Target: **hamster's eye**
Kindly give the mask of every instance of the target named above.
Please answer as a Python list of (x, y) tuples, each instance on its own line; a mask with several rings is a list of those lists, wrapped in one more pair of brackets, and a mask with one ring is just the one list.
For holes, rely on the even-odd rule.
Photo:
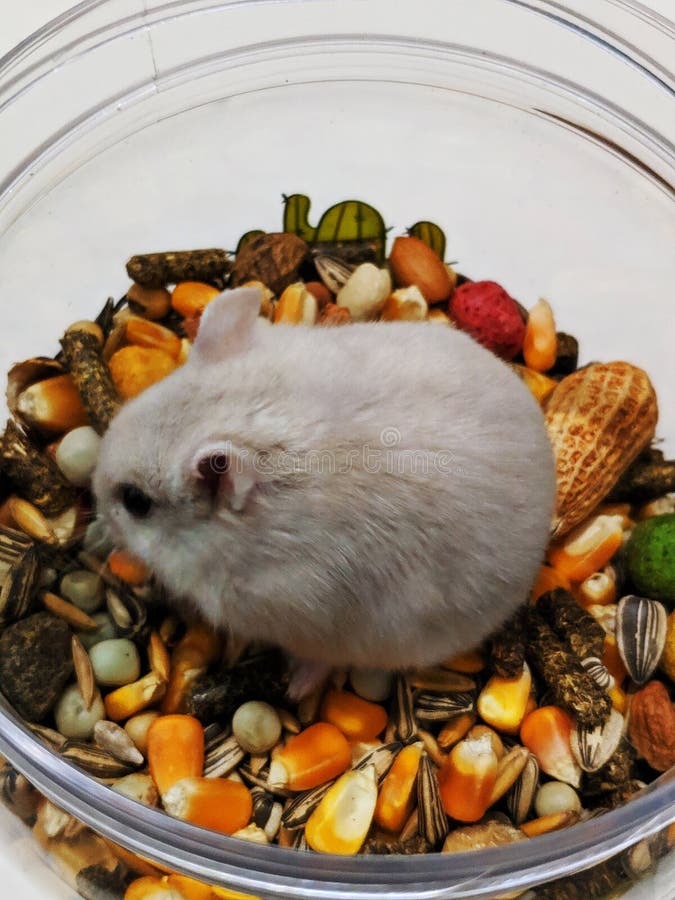
[(152, 508), (153, 502), (151, 498), (140, 489), (131, 484), (123, 484), (120, 488), (120, 498), (123, 505), (128, 512), (135, 518), (143, 518), (147, 516)]

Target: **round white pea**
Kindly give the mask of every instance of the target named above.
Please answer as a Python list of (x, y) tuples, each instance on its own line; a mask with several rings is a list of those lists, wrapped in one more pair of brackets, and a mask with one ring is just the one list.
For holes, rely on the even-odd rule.
[(61, 595), (88, 614), (95, 612), (100, 609), (104, 599), (103, 581), (99, 575), (88, 570), (83, 569), (69, 572), (64, 575), (60, 583), (60, 589)]
[(81, 426), (70, 431), (62, 439), (57, 447), (55, 456), (57, 464), (64, 475), (72, 484), (79, 486), (85, 486), (89, 483), (97, 461), (101, 438), (91, 426)]
[(97, 683), (106, 686), (120, 686), (134, 682), (139, 678), (141, 667), (139, 654), (135, 645), (131, 640), (123, 638), (102, 641), (94, 645), (89, 652), (93, 670)]
[(244, 751), (251, 753), (263, 753), (275, 746), (280, 739), (282, 728), (281, 722), (275, 709), (267, 703), (260, 701), (248, 701), (240, 706), (234, 714), (232, 721), (232, 733)]
[(65, 738), (88, 739), (92, 737), (96, 723), (105, 718), (105, 711), (103, 702), (99, 694), (94, 700), (90, 709), (86, 710), (84, 701), (77, 684), (73, 684), (66, 688), (58, 702), (54, 712), (57, 729)]
[(382, 702), (390, 696), (392, 683), (392, 673), (383, 669), (371, 668), (353, 668), (349, 676), (351, 685), (356, 694), (367, 700), (375, 702)]
[(117, 632), (115, 624), (110, 616), (108, 612), (99, 612), (92, 615), (91, 617), (97, 626), (95, 630), (85, 631), (78, 631), (78, 636), (85, 649), (89, 650), (95, 645), (103, 641), (117, 637)]
[(582, 807), (580, 799), (574, 788), (565, 783), (557, 781), (550, 781), (541, 785), (535, 797), (535, 809), (538, 816), (544, 816), (569, 811), (581, 812)]

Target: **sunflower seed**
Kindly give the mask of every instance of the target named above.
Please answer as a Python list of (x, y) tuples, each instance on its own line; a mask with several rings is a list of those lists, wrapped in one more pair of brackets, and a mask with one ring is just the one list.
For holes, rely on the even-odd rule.
[(131, 773), (134, 767), (117, 759), (107, 751), (103, 749), (82, 741), (71, 739), (64, 744), (60, 752), (63, 758), (74, 763), (89, 774), (102, 779), (115, 779)]
[(321, 255), (314, 258), (314, 263), (320, 278), (325, 285), (333, 294), (337, 294), (347, 281), (357, 266), (347, 265), (337, 257), (326, 255)]
[(373, 765), (379, 784), (385, 778), (395, 759), (402, 748), (403, 744), (399, 742), (393, 742), (388, 744), (384, 744), (374, 748), (361, 757), (353, 767), (356, 770), (363, 770), (369, 766)]
[(447, 694), (440, 694), (429, 692), (424, 692), (418, 695), (415, 706), (415, 713), (419, 719), (426, 721), (445, 721), (458, 714), (472, 712), (475, 706), (475, 694), (470, 692), (458, 692)]
[(410, 687), (403, 675), (397, 673), (395, 681), (395, 687), (393, 711), (393, 721), (395, 725), (395, 737), (402, 741), (407, 741), (416, 735), (417, 729), (413, 709), (412, 695)]
[(608, 691), (615, 685), (615, 680), (603, 663), (598, 657), (591, 656), (581, 660), (581, 665), (603, 690)]
[(535, 757), (531, 753), (519, 777), (506, 796), (506, 805), (514, 824), (519, 825), (525, 821), (533, 804), (538, 785), (539, 775), (539, 766)]
[(287, 802), (284, 807), (281, 819), (282, 825), (289, 830), (295, 830), (304, 826), (314, 810), (334, 783), (334, 780), (303, 792)]
[(284, 788), (274, 787), (267, 781), (267, 775), (262, 773), (256, 775), (247, 765), (241, 765), (238, 770), (244, 782), (251, 785), (260, 787), (264, 790), (276, 795), (286, 798), (292, 796), (292, 792)]
[(229, 774), (239, 765), (246, 755), (234, 736), (225, 737), (221, 735), (209, 741), (206, 745), (205, 750), (204, 777), (210, 778), (223, 777)]
[(39, 575), (38, 553), (32, 541), (21, 533), (8, 528), (0, 527), (0, 625), (9, 624), (26, 615), (30, 609)]
[(667, 612), (664, 606), (656, 601), (628, 594), (619, 601), (616, 622), (616, 637), (619, 654), (632, 679), (638, 684), (644, 684), (655, 670), (665, 645), (667, 626)]
[(602, 726), (597, 726), (593, 728), (585, 728), (577, 723), (570, 736), (570, 744), (572, 752), (577, 762), (585, 772), (594, 772), (600, 769), (613, 755), (620, 743), (624, 732), (625, 721), (622, 715), (613, 709), (607, 722)]
[(286, 709), (277, 706), (276, 710), (284, 730), (291, 734), (297, 734), (302, 730), (302, 726), (296, 717)]
[(498, 765), (497, 775), (488, 806), (492, 806), (495, 803), (511, 789), (521, 775), (530, 757), (529, 751), (524, 746), (516, 745), (501, 758)]
[(30, 723), (27, 723), (31, 731), (35, 734), (54, 751), (59, 752), (67, 742), (67, 739), (57, 731), (49, 727)]
[(417, 779), (417, 792), (419, 819), (419, 832), (431, 846), (435, 847), (443, 841), (449, 830), (447, 817), (442, 805), (438, 782), (430, 760), (424, 751), (420, 760)]
[(440, 767), (444, 763), (446, 756), (442, 750), (435, 737), (429, 732), (422, 729), (418, 729), (418, 735), (422, 742), (427, 753), (434, 763)]
[(141, 634), (147, 620), (147, 609), (145, 603), (132, 592), (110, 588), (106, 589), (106, 599), (108, 610), (114, 622), (121, 637), (132, 637)]
[(99, 720), (94, 727), (94, 739), (99, 746), (121, 762), (134, 766), (141, 766), (145, 759), (125, 730), (120, 726), (113, 722), (105, 720)]

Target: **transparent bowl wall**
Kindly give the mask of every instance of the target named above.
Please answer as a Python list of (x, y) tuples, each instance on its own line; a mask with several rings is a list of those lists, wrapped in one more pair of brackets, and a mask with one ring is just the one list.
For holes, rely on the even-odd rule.
[[(395, 235), (421, 217), (437, 221), (447, 232), (449, 257), (470, 277), (497, 279), (527, 306), (543, 295), (554, 305), (560, 328), (579, 336), (583, 360), (625, 358), (645, 367), (652, 376), (662, 405), (659, 432), (671, 454), (675, 446), (675, 367), (672, 286), (675, 282), (675, 114), (674, 87), (668, 68), (674, 37), (672, 26), (635, 3), (617, 0), (562, 5), (544, 0), (304, 0), (250, 0), (174, 2), (83, 2), (0, 60), (0, 276), (4, 316), (0, 369), (29, 355), (54, 352), (63, 326), (98, 309), (108, 295), (120, 296), (128, 285), (123, 264), (132, 253), (203, 246), (235, 247), (239, 235), (250, 228), (279, 229), (282, 193), (309, 193), (315, 219), (328, 205), (351, 196), (378, 206)], [(667, 774), (629, 806), (565, 831), (519, 845), (471, 854), (409, 858), (337, 858), (245, 844), (201, 831), (119, 797), (61, 761), (34, 740), (4, 703), (0, 711), (0, 750), (45, 794), (100, 832), (143, 855), (207, 880), (268, 897), (486, 897), (576, 871), (608, 857), (675, 819), (675, 782)]]

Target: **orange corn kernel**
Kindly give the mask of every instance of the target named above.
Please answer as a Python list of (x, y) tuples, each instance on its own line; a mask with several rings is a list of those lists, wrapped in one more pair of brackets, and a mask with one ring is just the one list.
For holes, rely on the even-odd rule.
[(186, 876), (175, 873), (172, 873), (167, 877), (166, 882), (169, 886), (176, 889), (187, 900), (213, 900), (213, 892), (211, 886)]
[(209, 628), (200, 624), (195, 624), (189, 628), (184, 636), (176, 646), (171, 656), (171, 672), (167, 689), (161, 708), (164, 714), (174, 714), (182, 711), (185, 698), (190, 685), (213, 663), (217, 661), (222, 651), (222, 639)]
[(202, 776), (204, 764), (204, 729), (200, 722), (194, 717), (182, 715), (166, 715), (153, 721), (148, 731), (148, 746), (147, 757), (150, 773), (161, 796), (178, 781), (184, 778)]
[(331, 780), (345, 771), (351, 763), (351, 749), (349, 743), (343, 733), (333, 725), (325, 722), (318, 722), (290, 738), (286, 744), (273, 756), (268, 777), (270, 784), (276, 787), (286, 787), (295, 791), (310, 789)]
[(328, 791), (306, 823), (305, 834), (308, 845), (316, 852), (352, 855), (358, 852), (366, 837), (371, 825), (377, 801), (377, 777), (373, 766), (369, 766), (362, 770), (356, 770), (344, 773)]
[(466, 674), (474, 674), (480, 672), (485, 668), (486, 662), (485, 657), (480, 649), (473, 649), (464, 653), (458, 654), (441, 663), (442, 667), (454, 671)]
[(162, 698), (166, 689), (166, 683), (153, 671), (135, 682), (123, 686), (113, 691), (106, 696), (104, 702), (107, 717), (116, 722), (130, 718), (153, 704)]
[(620, 688), (628, 674), (627, 670), (619, 653), (615, 637), (606, 633), (604, 640), (603, 654), (601, 660), (604, 665), (615, 680), (616, 686)]
[(125, 550), (115, 550), (108, 557), (107, 564), (111, 574), (128, 584), (134, 586), (139, 586), (145, 583), (150, 576), (150, 572), (144, 561)]
[(609, 516), (599, 515), (591, 517), (569, 532), (561, 543), (553, 545), (549, 552), (549, 561), (555, 568), (572, 582), (580, 582), (603, 568), (622, 544), (623, 532), (621, 516)]
[(209, 303), (219, 295), (220, 291), (214, 286), (202, 282), (186, 281), (178, 284), (174, 287), (171, 297), (171, 306), (183, 317), (187, 318), (201, 314)]
[(89, 421), (78, 391), (69, 374), (62, 374), (34, 383), (22, 391), (17, 398), (17, 411), (24, 420), (34, 427), (53, 433), (62, 433), (80, 426), (87, 425)]
[(314, 294), (308, 290), (303, 282), (297, 282), (290, 285), (283, 291), (275, 307), (273, 320), (275, 324), (297, 324), (312, 325), (316, 322), (318, 314), (318, 307), (317, 300)]
[(521, 741), (536, 758), (541, 769), (547, 774), (576, 788), (580, 787), (581, 771), (572, 754), (570, 743), (570, 736), (574, 727), (574, 721), (564, 710), (554, 706), (544, 706), (533, 711), (525, 717), (520, 730)]
[(578, 602), (584, 607), (592, 605), (606, 605), (615, 603), (617, 598), (616, 583), (616, 579), (606, 570), (594, 573), (582, 581), (578, 588), (577, 595)]
[(474, 740), (464, 739), (451, 750), (447, 761), (438, 774), (441, 800), (445, 811), (450, 817), (463, 822), (476, 822), (483, 816), (488, 808), (498, 772), (498, 762), (489, 737), (485, 735)]
[(477, 703), (477, 711), (484, 721), (494, 728), (507, 734), (516, 734), (524, 718), (532, 684), (532, 679), (529, 667), (524, 662), (522, 673), (518, 676), (511, 678), (506, 678), (496, 675), (491, 677), (479, 695)]
[(368, 741), (375, 739), (386, 727), (388, 720), (388, 715), (385, 709), (380, 705), (364, 699), (350, 692), (337, 690), (331, 690), (326, 693), (320, 708), (320, 718), (338, 727), (349, 740)]
[(175, 360), (179, 357), (181, 350), (181, 339), (171, 330), (154, 322), (137, 316), (130, 316), (127, 320), (125, 326), (125, 338), (131, 344), (153, 349), (161, 350)]
[(533, 369), (512, 362), (511, 366), (527, 387), (535, 398), (539, 404), (543, 404), (553, 392), (558, 383), (557, 381)]
[(475, 724), (477, 718), (475, 714), (471, 712), (466, 712), (453, 717), (442, 727), (437, 737), (437, 741), (440, 747), (444, 750), (448, 750), (461, 740)]
[(535, 603), (543, 594), (548, 592), (557, 588), (563, 588), (568, 591), (572, 588), (569, 579), (563, 575), (553, 567), (548, 565), (542, 565), (540, 569), (536, 580), (531, 592), (531, 602)]
[(546, 300), (540, 299), (529, 311), (523, 342), (522, 352), (527, 366), (537, 372), (543, 373), (548, 371), (554, 366), (557, 356), (557, 343), (556, 328), (552, 308)]
[(135, 345), (130, 345), (117, 350), (110, 359), (108, 364), (113, 381), (118, 392), (123, 399), (130, 399), (137, 396), (153, 384), (168, 376), (177, 366), (176, 361), (162, 350), (148, 348)]
[(199, 826), (231, 835), (248, 824), (252, 814), (252, 799), (250, 791), (243, 783), (224, 778), (184, 777), (171, 785), (162, 795), (162, 803), (166, 812), (175, 817)]
[(600, 504), (596, 509), (594, 514), (599, 515), (620, 516), (622, 520), (622, 525), (624, 530), (630, 529), (635, 523), (631, 516), (632, 508), (630, 503), (624, 502), (616, 502), (612, 503), (609, 502)]
[(124, 895), (124, 900), (185, 900), (184, 895), (173, 886), (169, 885), (165, 877), (144, 876), (133, 881), (127, 888)]
[(398, 833), (403, 827), (412, 812), (416, 799), (415, 789), (418, 770), (424, 744), (420, 742), (405, 747), (401, 750), (384, 780), (379, 791), (374, 817), (376, 823), (385, 830)]
[(521, 824), (520, 828), (527, 836), (531, 838), (564, 828), (579, 821), (579, 812), (572, 810), (565, 810), (565, 811), (554, 813), (540, 817), (525, 823)]
[(607, 693), (609, 694), (614, 709), (621, 714), (625, 714), (628, 708), (628, 696), (623, 690), (615, 685), (609, 689)]

